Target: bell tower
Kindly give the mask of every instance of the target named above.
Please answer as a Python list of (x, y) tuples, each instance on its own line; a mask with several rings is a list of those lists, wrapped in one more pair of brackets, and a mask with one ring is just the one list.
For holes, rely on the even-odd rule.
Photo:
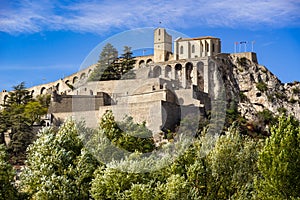
[(154, 30), (154, 62), (164, 62), (169, 60), (170, 55), (172, 52), (172, 36), (168, 34), (164, 28), (158, 28)]

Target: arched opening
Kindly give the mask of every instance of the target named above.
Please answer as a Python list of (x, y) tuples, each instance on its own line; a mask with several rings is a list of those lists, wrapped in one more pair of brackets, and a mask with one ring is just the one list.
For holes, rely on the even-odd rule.
[(192, 45), (192, 47), (191, 52), (194, 53), (195, 53), (195, 45)]
[(171, 78), (171, 66), (169, 65), (168, 64), (165, 68), (165, 77), (167, 78)]
[(153, 70), (153, 76), (154, 78), (158, 78), (161, 74), (161, 67), (159, 66), (155, 66)]
[(77, 82), (78, 81), (78, 77), (76, 75), (73, 79), (73, 84)]
[(85, 72), (84, 74), (83, 72), (80, 77), (80, 79), (84, 79), (86, 76)]
[(41, 94), (46, 94), (47, 92), (46, 88), (44, 87), (42, 87), (40, 93)]
[(92, 69), (89, 69), (88, 72), (88, 76), (92, 71)]
[(176, 64), (175, 67), (175, 80), (181, 81), (182, 79), (182, 65), (180, 64)]
[(192, 73), (193, 67), (192, 63), (188, 62), (188, 64), (187, 62), (185, 66), (186, 78), (186, 87), (189, 88), (190, 88), (190, 87), (192, 84)]
[(183, 46), (180, 46), (180, 54), (183, 54)]
[(148, 59), (146, 62), (146, 64), (149, 64), (153, 62), (152, 59)]
[(200, 91), (204, 91), (204, 63), (202, 62), (198, 62), (197, 65), (197, 86)]
[(31, 96), (33, 96), (35, 91), (33, 89), (31, 92)]
[(58, 93), (59, 92), (59, 88), (60, 84), (58, 82), (55, 87), (55, 89)]
[(139, 63), (139, 67), (144, 67), (145, 65), (145, 61), (144, 60), (140, 60)]

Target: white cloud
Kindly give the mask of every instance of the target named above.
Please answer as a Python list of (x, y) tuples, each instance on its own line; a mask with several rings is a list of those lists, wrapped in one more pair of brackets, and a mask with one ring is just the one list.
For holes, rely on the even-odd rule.
[(24, 0), (16, 4), (6, 3), (0, 7), (0, 31), (11, 33), (37, 32), (43, 30), (67, 30), (83, 32), (89, 32), (101, 34), (112, 29), (124, 29), (151, 26), (158, 26), (160, 21), (163, 22), (163, 26), (170, 28), (189, 27), (193, 26), (226, 27), (258, 27), (269, 26), (274, 27), (299, 26), (300, 22), (300, 3), (296, 0), (248, 0), (242, 1), (238, 0), (194, 1), (196, 0), (177, 1), (145, 0), (141, 1), (135, 0), (121, 1), (111, 0), (97, 1), (89, 0), (72, 3), (46, 0), (40, 1), (34, 1)]

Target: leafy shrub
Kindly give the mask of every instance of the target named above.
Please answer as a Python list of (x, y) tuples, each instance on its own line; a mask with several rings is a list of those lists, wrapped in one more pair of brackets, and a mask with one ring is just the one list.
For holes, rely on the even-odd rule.
[(267, 96), (268, 101), (273, 102), (274, 102), (275, 98), (273, 95), (270, 94), (268, 95)]
[(294, 94), (299, 94), (300, 92), (300, 88), (298, 87), (294, 87), (296, 88), (292, 88), (293, 95)]
[(293, 104), (297, 102), (298, 101), (293, 98), (292, 98), (288, 101)]
[(242, 66), (244, 67), (247, 66), (248, 62), (248, 59), (245, 57), (241, 57), (243, 58), (238, 59), (240, 58), (237, 59), (237, 63)]
[(256, 87), (259, 91), (263, 92), (267, 91), (268, 88), (266, 83), (262, 82), (258, 82), (256, 85)]
[(247, 101), (248, 99), (246, 95), (242, 92), (239, 93), (240, 99), (240, 101), (243, 102)]
[(283, 100), (286, 100), (286, 95), (284, 93), (280, 92), (276, 92), (275, 94), (276, 98)]
[(283, 107), (281, 107), (276, 110), (281, 114), (286, 114), (287, 113), (287, 109)]
[(271, 110), (265, 109), (262, 111), (257, 113), (257, 115), (260, 120), (261, 121), (265, 123), (266, 124), (274, 124), (276, 120), (275, 116), (274, 116), (273, 112), (269, 111)]

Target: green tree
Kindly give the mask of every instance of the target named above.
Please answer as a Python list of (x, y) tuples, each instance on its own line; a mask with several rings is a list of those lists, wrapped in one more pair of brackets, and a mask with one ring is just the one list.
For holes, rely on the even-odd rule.
[(100, 55), (100, 57), (96, 67), (93, 72), (89, 78), (89, 81), (102, 81), (111, 80), (130, 79), (135, 78), (135, 74), (132, 69), (134, 68), (135, 61), (132, 55), (133, 54), (130, 47), (126, 46), (124, 48), (124, 52), (119, 59), (117, 56), (117, 51), (112, 45), (108, 43), (103, 49)]
[(15, 86), (13, 86), (13, 91), (9, 93), (8, 97), (4, 105), (5, 107), (9, 107), (15, 104), (20, 105), (24, 105), (30, 101), (32, 100), (32, 96), (28, 90), (26, 90), (25, 83), (23, 82), (22, 81), (19, 85)]
[(209, 198), (216, 199), (251, 199), (253, 190), (254, 179), (253, 175), (258, 173), (258, 171), (256, 163), (258, 158), (259, 148), (260, 143), (258, 143), (245, 136), (241, 136), (238, 128), (233, 125), (229, 129), (224, 136), (220, 136), (215, 145), (215, 146), (208, 156), (207, 161), (207, 165), (209, 168), (211, 174), (210, 175), (209, 181), (207, 184), (207, 193)]
[[(95, 81), (106, 80), (111, 77), (107, 73), (107, 68), (113, 69), (112, 64), (113, 66), (115, 62), (118, 57), (118, 53), (117, 49), (111, 45), (113, 44), (107, 43), (103, 48), (100, 54), (99, 59), (96, 66), (94, 70), (90, 76), (88, 80), (89, 81)], [(103, 79), (102, 77), (103, 75)]]
[(11, 162), (15, 164), (23, 164), (26, 157), (25, 151), (28, 145), (31, 144), (35, 137), (35, 133), (34, 133), (32, 128), (35, 123), (39, 123), (41, 116), (47, 113), (48, 108), (47, 105), (47, 97), (39, 98), (37, 102), (32, 96), (29, 91), (25, 89), (25, 85), (23, 81), (22, 83), (18, 85), (13, 87), (15, 89), (9, 93), (8, 97), (4, 105), (4, 109), (0, 111), (0, 126), (1, 142), (5, 143), (4, 139), (4, 135), (6, 132), (9, 133), (11, 143), (7, 144), (9, 155), (10, 153)]
[(299, 122), (292, 117), (285, 117), (283, 114), (278, 121), (278, 125), (274, 125), (271, 129), (271, 136), (266, 141), (266, 143), (262, 151), (259, 156), (258, 165), (261, 175), (257, 177), (256, 184), (255, 184), (258, 193), (257, 195), (259, 199), (293, 199), (300, 198), (300, 133)]
[(40, 103), (43, 107), (44, 108), (48, 108), (50, 105), (51, 99), (51, 95), (47, 94), (41, 94), (43, 95), (39, 95), (36, 97), (36, 101)]
[(85, 130), (85, 128), (71, 120), (67, 120), (56, 132), (53, 128), (45, 128), (38, 134), (38, 138), (28, 149), (28, 155), (24, 171), (21, 175), (21, 189), (33, 199), (89, 199), (89, 191), (93, 173), (98, 163), (83, 146), (83, 144), (79, 136), (79, 132)]
[(133, 56), (133, 54), (131, 50), (131, 48), (132, 47), (124, 46), (123, 55), (122, 53), (120, 67), (118, 74), (119, 72), (120, 76), (121, 74), (120, 79), (133, 79), (135, 78), (135, 74), (133, 70), (134, 66), (136, 62), (136, 61)]
[(14, 186), (13, 185), (15, 173), (12, 167), (9, 163), (8, 160), (8, 156), (6, 153), (6, 149), (4, 145), (2, 144), (0, 144), (0, 200), (15, 199), (17, 199), (17, 192)]
[(35, 101), (31, 101), (26, 104), (24, 110), (24, 117), (25, 117), (27, 122), (29, 126), (33, 126), (35, 122), (40, 123), (41, 116), (47, 113), (48, 109), (48, 108), (43, 106), (40, 102)]
[(107, 137), (111, 142), (115, 146), (119, 148), (131, 152), (139, 151), (137, 152), (145, 153), (153, 151), (155, 147), (154, 141), (152, 136), (152, 132), (147, 128), (145, 123), (139, 124), (133, 122), (133, 117), (125, 117), (124, 121), (118, 122), (115, 121), (112, 111), (107, 111), (103, 116), (100, 121), (98, 132), (94, 137), (91, 142), (96, 141), (97, 146), (100, 144), (101, 147), (106, 146), (99, 143), (99, 138)]

